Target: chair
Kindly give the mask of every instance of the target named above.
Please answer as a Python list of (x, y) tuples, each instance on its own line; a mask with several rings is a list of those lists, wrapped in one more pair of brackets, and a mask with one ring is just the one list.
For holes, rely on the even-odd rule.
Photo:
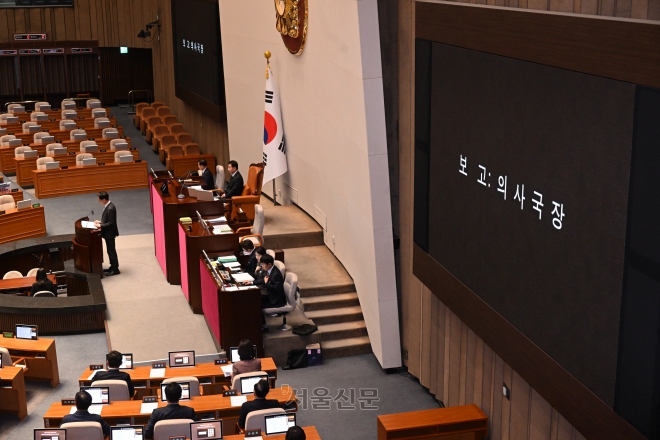
[(15, 158), (18, 159), (23, 159), (24, 157), (24, 152), (28, 151), (32, 151), (32, 148), (27, 146), (22, 146), (14, 149), (15, 153)]
[(76, 128), (76, 124), (74, 121), (70, 120), (61, 120), (59, 124), (59, 127), (60, 131), (68, 131), (72, 130)]
[(162, 117), (163, 121), (163, 123), (169, 127), (170, 126), (176, 123), (178, 123), (178, 121), (176, 116), (172, 114), (169, 114)]
[(36, 277), (37, 271), (38, 273), (39, 268), (34, 268), (29, 270), (26, 276), (29, 277)]
[(116, 151), (114, 155), (114, 159), (115, 163), (120, 163), (120, 157), (125, 156), (131, 156), (132, 158), (132, 154), (130, 151), (124, 150), (119, 150), (121, 151)]
[(110, 402), (119, 401), (126, 401), (131, 400), (128, 387), (126, 382), (122, 380), (98, 380), (92, 382), (91, 386), (96, 387), (109, 387), (109, 394)]
[(151, 116), (146, 122), (146, 130), (142, 132), (144, 133), (146, 137), (146, 141), (150, 143), (153, 136), (153, 132), (154, 128), (158, 125), (163, 125), (162, 119), (158, 116)]
[(7, 108), (7, 111), (12, 114), (24, 113), (25, 111), (25, 107), (20, 104), (9, 104)]
[(18, 121), (17, 117), (12, 114), (0, 114), (0, 125), (6, 125), (9, 123), (14, 123)]
[(280, 271), (283, 277), (286, 279), (286, 267), (284, 263), (278, 260), (274, 260), (274, 266), (276, 266)]
[(23, 133), (31, 133), (30, 127), (37, 126), (35, 127), (40, 127), (40, 126), (37, 122), (29, 121), (22, 124), (22, 129)]
[(178, 134), (185, 133), (185, 129), (183, 124), (181, 123), (176, 123), (171, 125), (170, 126), (170, 134), (177, 136)]
[(241, 196), (236, 196), (229, 199), (230, 207), (229, 207), (231, 219), (236, 220), (240, 218), (242, 213), (246, 216), (248, 220), (253, 221), (255, 217), (255, 205), (260, 202), (261, 193), (264, 171), (264, 166), (262, 162), (261, 164), (251, 164), (249, 168), (247, 180)]
[(0, 147), (8, 147), (9, 145), (9, 141), (17, 139), (15, 135), (2, 135), (4, 136), (0, 136)]
[(35, 133), (33, 137), (34, 143), (38, 144), (42, 144), (43, 143), (42, 138), (46, 137), (51, 136), (50, 133), (46, 132), (37, 132), (39, 133)]
[(3, 367), (7, 366), (7, 367), (16, 365), (20, 363), (21, 361), (24, 365), (25, 363), (24, 358), (16, 358), (12, 359), (8, 349), (3, 347), (0, 347), (0, 356), (2, 359), (2, 363)]
[(244, 373), (236, 375), (232, 378), (231, 384), (231, 388), (237, 391), (240, 384), (240, 380), (241, 378), (252, 377), (258, 377), (256, 376), (262, 377), (267, 380), (268, 380), (268, 374), (264, 371), (256, 371), (254, 372)]
[(87, 147), (97, 147), (96, 149), (92, 148), (92, 150), (98, 150), (98, 145), (95, 141), (91, 141), (87, 140), (89, 141), (81, 141), (80, 144), (80, 152), (83, 153), (87, 153)]
[(171, 114), (170, 108), (169, 107), (164, 105), (165, 106), (158, 107), (156, 110), (156, 114), (162, 118), (163, 118), (166, 116)]
[(102, 133), (102, 138), (105, 139), (115, 139), (119, 138), (119, 132), (117, 128), (112, 128), (108, 127), (110, 128), (103, 128)]
[(190, 376), (180, 376), (182, 377), (169, 378), (162, 381), (162, 384), (168, 384), (174, 382), (190, 382), (190, 397), (196, 397), (201, 395), (199, 381), (198, 377)]
[(141, 116), (144, 109), (149, 107), (149, 103), (142, 102), (136, 104), (135, 109), (134, 124), (136, 128), (140, 127)]
[(155, 110), (156, 110), (161, 107), (165, 105), (163, 102), (158, 101), (154, 101), (151, 105), (151, 107)]
[(46, 155), (51, 157), (55, 155), (55, 154), (54, 150), (57, 148), (61, 148), (64, 146), (60, 143), (51, 143), (46, 146)]
[(158, 151), (156, 139), (170, 133), (169, 132), (169, 126), (162, 124), (153, 127), (153, 130), (147, 132), (147, 142), (151, 141), (154, 147), (154, 151)]
[(176, 137), (170, 134), (164, 136), (158, 141), (159, 146), (158, 151), (161, 162), (164, 163), (170, 148), (173, 145), (177, 145)]
[(191, 143), (193, 144), (189, 144), (185, 145), (184, 150), (184, 154), (187, 156), (196, 156), (201, 155), (201, 152), (199, 144), (195, 143)]
[(107, 113), (106, 109), (100, 108), (93, 108), (91, 114), (92, 118), (96, 119), (99, 118), (105, 118), (107, 117)]
[(87, 133), (86, 130), (82, 129), (74, 129), (70, 131), (70, 140), (75, 140), (75, 136), (73, 135), (80, 134), (81, 134), (87, 137)]
[(77, 107), (76, 102), (72, 100), (66, 99), (61, 102), (61, 109), (64, 110), (75, 110)]
[(115, 151), (116, 149), (116, 145), (125, 143), (128, 144), (125, 139), (112, 139), (110, 142), (110, 149), (111, 151)]
[(51, 110), (51, 106), (50, 103), (46, 102), (38, 102), (36, 103), (35, 104), (35, 111), (40, 112), (50, 111)]
[(155, 108), (151, 107), (146, 107), (148, 108), (143, 109), (141, 117), (140, 122), (139, 128), (142, 133), (142, 134), (146, 134), (146, 121), (151, 117), (156, 116), (156, 112)]
[(284, 283), (284, 289), (287, 302), (285, 306), (276, 308), (267, 308), (262, 310), (266, 314), (283, 314), (283, 324), (277, 328), (282, 331), (289, 331), (292, 327), (286, 323), (286, 315), (290, 312), (296, 309), (297, 304), (296, 299), (296, 295), (298, 283), (297, 275), (293, 273), (287, 273)]
[(179, 157), (184, 156), (184, 151), (182, 146), (178, 145), (173, 145), (169, 147), (168, 156), (166, 160), (166, 167), (169, 171), (170, 170), (174, 169), (171, 167), (170, 159), (173, 157)]
[(94, 118), (94, 128), (105, 128), (110, 127), (111, 124), (110, 119), (104, 116)]
[(60, 426), (61, 429), (66, 429), (66, 440), (104, 440), (101, 424), (97, 422), (72, 422), (70, 423), (65, 423)]
[(48, 119), (48, 117), (45, 112), (37, 111), (33, 111), (30, 115), (30, 120), (35, 122), (39, 121), (43, 121)]
[(261, 433), (265, 433), (265, 416), (271, 415), (284, 414), (285, 410), (281, 408), (272, 408), (268, 409), (253, 411), (247, 415), (245, 423), (245, 429), (242, 431), (248, 430), (252, 430), (261, 429)]
[(16, 208), (16, 204), (14, 198), (10, 195), (0, 195), (0, 211), (5, 211), (9, 209), (14, 209)]
[(192, 137), (190, 133), (184, 132), (182, 133), (177, 134), (177, 144), (182, 145), (180, 146), (185, 147), (186, 145), (194, 143), (192, 139)]
[(162, 420), (156, 423), (154, 427), (154, 440), (169, 440), (170, 437), (183, 436), (190, 439), (191, 435), (190, 424), (194, 422), (192, 419), (172, 419), (170, 420)]
[(215, 187), (218, 189), (224, 190), (226, 185), (225, 178), (225, 171), (223, 166), (221, 165), (216, 165)]
[(155, 134), (152, 143), (153, 151), (158, 152), (163, 149), (162, 142), (163, 144), (163, 138), (168, 137), (168, 142), (170, 146), (176, 143), (176, 137), (172, 135), (169, 131), (170, 127), (167, 126), (168, 131), (161, 134)]
[(83, 165), (83, 160), (86, 159), (92, 158), (94, 157), (93, 154), (89, 153), (82, 153), (77, 155), (76, 156), (76, 166), (82, 167)]
[(55, 295), (50, 291), (41, 291), (37, 292), (33, 295), (31, 296), (36, 297), (55, 297)]
[(45, 170), (46, 168), (46, 164), (50, 162), (54, 162), (55, 161), (53, 157), (39, 157), (36, 162), (37, 170)]
[(102, 105), (100, 100), (95, 98), (91, 98), (93, 99), (88, 99), (86, 102), (86, 108), (91, 109), (98, 108)]
[(242, 227), (237, 229), (236, 233), (238, 234), (244, 231), (248, 231), (250, 233), (240, 238), (241, 243), (245, 238), (250, 240), (254, 243), (255, 247), (262, 246), (264, 241), (263, 236), (263, 231), (265, 220), (263, 207), (259, 204), (254, 205), (254, 210), (255, 214), (253, 223), (251, 227)]
[[(10, 279), (12, 279), (23, 278), (23, 277), (22, 273), (18, 271), (12, 270), (13, 271), (9, 271), (3, 276), (3, 280)], [(9, 196), (0, 196), (0, 206), (3, 202), (3, 197), (11, 197), (13, 202), (13, 197)]]
[(78, 116), (76, 111), (71, 109), (66, 109), (68, 110), (63, 110), (61, 113), (61, 119), (66, 119), (73, 120), (77, 119)]

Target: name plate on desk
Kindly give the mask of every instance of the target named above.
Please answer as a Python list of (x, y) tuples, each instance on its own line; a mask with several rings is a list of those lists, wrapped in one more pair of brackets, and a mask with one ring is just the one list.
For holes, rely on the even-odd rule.
[(157, 403), (158, 401), (158, 397), (156, 396), (144, 396), (142, 400), (143, 403)]
[(223, 397), (236, 396), (237, 396), (237, 391), (235, 390), (228, 390), (223, 392)]
[[(3, 337), (6, 338), (13, 338), (14, 336), (15, 335), (11, 332), (3, 332)], [(4, 211), (0, 212), (3, 214), (4, 214)]]
[(259, 429), (253, 429), (245, 431), (245, 438), (254, 437), (261, 437), (261, 430)]
[(186, 436), (185, 435), (183, 436), (169, 436), (169, 439), (167, 440), (187, 440)]
[(15, 188), (10, 190), (12, 191), (10, 192), (14, 193), (19, 191), (19, 189), (17, 188)]
[(91, 364), (89, 367), (89, 369), (93, 371), (98, 370), (102, 370), (104, 366), (101, 364)]
[(67, 406), (71, 406), (75, 405), (75, 399), (62, 399), (61, 402), (62, 405)]
[(216, 359), (214, 362), (215, 365), (221, 365), (229, 363), (227, 358), (222, 358), (220, 359)]
[(152, 368), (157, 369), (161, 369), (166, 368), (167, 364), (166, 362), (153, 362), (152, 364)]

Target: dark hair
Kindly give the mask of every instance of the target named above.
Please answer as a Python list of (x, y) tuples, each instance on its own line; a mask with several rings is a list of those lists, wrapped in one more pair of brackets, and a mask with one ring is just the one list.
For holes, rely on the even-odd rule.
[(180, 400), (182, 393), (182, 388), (179, 384), (175, 382), (170, 382), (165, 388), (165, 392), (166, 398), (168, 402), (176, 403)]
[(267, 255), (267, 253), (265, 247), (261, 246), (260, 246), (256, 248), (255, 252), (260, 255), (262, 256)]
[(227, 163), (230, 165), (234, 168), (238, 169), (238, 164), (235, 160), (231, 160)]
[(285, 440), (306, 440), (306, 435), (303, 429), (299, 426), (291, 426), (287, 431), (285, 438)]
[(244, 239), (240, 244), (243, 249), (246, 250), (250, 250), (254, 249), (254, 243), (249, 239)]
[(265, 379), (260, 379), (254, 386), (254, 391), (255, 397), (261, 398), (265, 398), (269, 392), (270, 388), (267, 380)]
[(91, 406), (92, 402), (92, 397), (87, 391), (81, 390), (75, 394), (76, 409), (80, 410), (87, 410)]
[(265, 264), (274, 264), (274, 260), (272, 256), (267, 254), (265, 255), (263, 255), (260, 260), (260, 263)]
[(48, 279), (46, 270), (43, 268), (39, 268), (36, 274), (36, 282), (40, 284), (44, 284), (47, 279)]
[(113, 350), (106, 355), (106, 359), (108, 363), (108, 365), (112, 368), (118, 368), (122, 365), (123, 357), (121, 353), (115, 350)]
[(199, 165), (206, 167), (207, 165), (207, 161), (204, 159), (200, 159), (198, 162)]
[(247, 339), (243, 339), (239, 344), (238, 349), (238, 353), (241, 360), (250, 360), (255, 358), (256, 356), (252, 342)]
[(103, 200), (109, 200), (109, 195), (107, 192), (103, 191), (102, 191), (97, 194), (98, 199)]

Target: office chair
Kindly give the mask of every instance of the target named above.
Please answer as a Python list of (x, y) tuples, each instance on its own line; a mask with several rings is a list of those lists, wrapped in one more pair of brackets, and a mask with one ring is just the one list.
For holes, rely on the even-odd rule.
[(39, 291), (34, 294), (33, 297), (55, 297), (55, 295), (50, 291)]
[(24, 157), (24, 153), (27, 151), (32, 151), (32, 148), (27, 146), (22, 146), (14, 149), (15, 153), (15, 158), (19, 159), (23, 159)]
[(101, 424), (97, 422), (73, 422), (71, 423), (64, 423), (59, 427), (66, 430), (66, 440), (104, 440)]
[(97, 380), (92, 382), (91, 387), (109, 387), (109, 394), (110, 402), (119, 401), (126, 401), (131, 400), (127, 383), (121, 380)]
[[(36, 164), (37, 170), (44, 170), (47, 168), (46, 165), (47, 163), (55, 161), (53, 157), (42, 157), (37, 159)], [(36, 272), (35, 275), (29, 275), (28, 273), (28, 276), (36, 276)]]
[[(9, 209), (16, 209), (16, 204), (14, 198), (10, 195), (0, 195), (0, 210), (5, 211)], [(15, 276), (7, 278), (7, 275), (13, 272), (19, 273), (19, 277), (23, 277), (21, 273), (16, 271), (9, 271), (2, 279), (19, 278)]]
[(291, 329), (292, 327), (286, 323), (286, 315), (290, 312), (295, 310), (297, 305), (296, 298), (296, 294), (298, 282), (298, 278), (296, 274), (292, 273), (287, 273), (284, 283), (284, 289), (287, 303), (284, 307), (262, 309), (265, 314), (283, 314), (283, 322), (281, 326), (277, 327), (278, 330), (287, 331)]
[(201, 395), (199, 380), (197, 377), (191, 376), (180, 376), (182, 377), (169, 378), (162, 381), (162, 384), (168, 384), (174, 382), (190, 382), (190, 397), (196, 397)]
[(248, 430), (252, 430), (261, 429), (262, 435), (265, 435), (265, 416), (283, 414), (285, 413), (285, 410), (281, 408), (273, 408), (267, 409), (254, 411), (249, 413), (246, 418), (245, 427), (241, 432)]
[(162, 420), (156, 423), (154, 427), (154, 440), (169, 440), (170, 437), (185, 436), (190, 439), (191, 435), (190, 424), (194, 422), (192, 419), (173, 419), (171, 420)]
[(120, 157), (125, 156), (132, 156), (132, 154), (130, 151), (124, 150), (119, 150), (121, 151), (116, 151), (114, 155), (114, 159), (115, 163), (120, 163)]

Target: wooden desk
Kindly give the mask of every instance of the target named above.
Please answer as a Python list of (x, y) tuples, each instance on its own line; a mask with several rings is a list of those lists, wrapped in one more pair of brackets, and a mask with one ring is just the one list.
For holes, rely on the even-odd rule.
[(184, 174), (189, 170), (197, 170), (199, 160), (204, 159), (206, 160), (208, 169), (215, 175), (216, 165), (216, 159), (214, 155), (210, 154), (201, 154), (203, 155), (181, 156), (170, 157), (170, 166), (173, 175), (180, 176)]
[(486, 438), (488, 434), (488, 418), (476, 404), (460, 406), (378, 416), (377, 420), (378, 440), (397, 439), (423, 439), (446, 440), (480, 440)]
[[(70, 140), (70, 130), (60, 130), (58, 125), (58, 129), (50, 129), (42, 127), (42, 131), (46, 131), (55, 138), (55, 142), (67, 141)], [(34, 145), (34, 133), (22, 133), (22, 131), (13, 133), (16, 138), (20, 139), (23, 144)], [(103, 140), (102, 133), (103, 128), (86, 128), (87, 138), (90, 140)], [(120, 126), (118, 127), (104, 127), (107, 128), (116, 128), (120, 137), (124, 136), (123, 128)]]
[(0, 193), (0, 195), (11, 195), (14, 199), (15, 203), (16, 202), (24, 200), (23, 191), (19, 188), (14, 191), (4, 193)]
[[(213, 413), (213, 419), (223, 419), (223, 428), (224, 434), (233, 434), (236, 423), (240, 414), (240, 406), (232, 407), (230, 397), (224, 397), (220, 395), (210, 395), (194, 397), (187, 401), (180, 401), (181, 406), (191, 406), (198, 415)], [(102, 409), (101, 416), (108, 424), (115, 425), (121, 420), (129, 419), (129, 424), (140, 425), (146, 425), (151, 414), (141, 414), (140, 410), (142, 402), (137, 400), (111, 402)], [(54, 402), (44, 415), (44, 428), (51, 428), (59, 427), (63, 417), (69, 414), (72, 407), (63, 405), (59, 402)], [(291, 403), (297, 412), (296, 397), (292, 388), (288, 387), (286, 389), (280, 388), (271, 389), (266, 398), (271, 399), (276, 399), (282, 404)], [(247, 395), (247, 401), (254, 400), (254, 395)], [(159, 407), (165, 407), (167, 402), (159, 402)]]
[[(146, 395), (156, 395), (160, 389), (160, 385), (164, 379), (186, 376), (192, 376), (200, 379), (200, 385), (204, 390), (204, 395), (208, 395), (221, 393), (224, 385), (230, 384), (230, 377), (225, 377), (220, 365), (214, 365), (214, 363), (204, 363), (188, 368), (166, 368), (165, 377), (161, 378), (150, 378), (151, 366), (144, 366), (136, 367), (132, 370), (122, 370), (130, 375), (136, 390), (136, 396), (139, 398)], [(268, 373), (270, 385), (273, 389), (276, 385), (277, 375), (277, 368), (272, 358), (261, 358), (262, 370)], [(87, 368), (81, 375), (78, 380), (80, 386), (89, 386), (93, 382), (89, 378), (95, 372)]]
[(57, 387), (60, 384), (55, 339), (41, 338), (35, 341), (12, 338), (0, 338), (0, 347), (7, 348), (12, 356), (25, 358), (28, 370), (25, 374), (26, 380), (49, 380), (53, 388)]
[[(32, 171), (37, 170), (36, 162), (38, 158), (34, 158), (14, 159), (16, 174), (16, 182), (20, 187), (33, 186), (34, 182)], [(76, 156), (81, 153), (73, 151), (69, 148), (69, 154), (64, 155), (52, 156), (55, 161), (59, 161), (61, 166), (76, 167)], [(101, 149), (98, 153), (90, 153), (97, 159), (97, 163), (105, 163), (107, 164), (114, 163), (116, 151), (110, 151), (109, 149), (105, 151)], [(132, 153), (134, 160), (140, 159), (139, 152), (136, 148), (135, 150), (128, 150)]]
[(23, 368), (17, 367), (9, 367), (3, 366), (0, 370), (0, 412), (6, 412), (15, 413), (21, 421), (27, 416), (26, 394)]
[[(80, 145), (81, 141), (66, 139), (61, 142), (62, 145), (68, 148), (68, 151), (75, 151), (80, 153)], [(99, 150), (110, 150), (110, 142), (114, 139), (106, 139), (100, 138), (92, 139), (88, 134), (88, 140), (92, 140), (99, 146)], [(128, 138), (121, 139), (128, 144), (129, 148), (132, 146), (131, 139), (127, 137)]]
[(28, 208), (19, 210), (15, 209), (7, 210), (5, 214), (0, 215), (0, 244), (31, 237), (41, 237), (46, 235), (46, 227), (44, 207), (40, 206), (39, 208)]
[[(302, 427), (306, 435), (306, 440), (322, 440), (318, 432), (314, 426), (309, 426), (307, 427)], [(262, 436), (267, 438), (269, 440), (285, 440), (286, 434), (282, 434), (274, 435), (266, 437), (264, 432)], [(227, 440), (242, 440), (246, 437), (242, 434), (236, 435), (230, 435), (223, 437)], [(224, 431), (224, 424), (223, 429)]]
[[(10, 290), (15, 290), (30, 291), (32, 286), (36, 281), (36, 277), (23, 277), (12, 279), (0, 280), (0, 292)], [(55, 284), (57, 283), (55, 274), (47, 274), (48, 278)], [(2, 339), (0, 339), (0, 346), (2, 346)]]
[(93, 193), (101, 191), (107, 191), (146, 188), (148, 183), (147, 174), (147, 163), (143, 161), (138, 163), (111, 163), (104, 166), (71, 167), (67, 169), (45, 170), (32, 170), (36, 197), (40, 199), (77, 194)]
[[(94, 118), (91, 117), (91, 113), (89, 116), (78, 114), (78, 118), (70, 120), (74, 122), (78, 128), (85, 128), (94, 129)], [(29, 114), (24, 117), (18, 116), (19, 122), (12, 124), (8, 124), (4, 126), (7, 130), (7, 133), (22, 134), (22, 124), (26, 122), (31, 122)], [(60, 123), (62, 120), (60, 114), (57, 117), (48, 119), (48, 121), (37, 121), (42, 128), (42, 130), (59, 130)], [(110, 127), (117, 126), (116, 117), (110, 116)]]

